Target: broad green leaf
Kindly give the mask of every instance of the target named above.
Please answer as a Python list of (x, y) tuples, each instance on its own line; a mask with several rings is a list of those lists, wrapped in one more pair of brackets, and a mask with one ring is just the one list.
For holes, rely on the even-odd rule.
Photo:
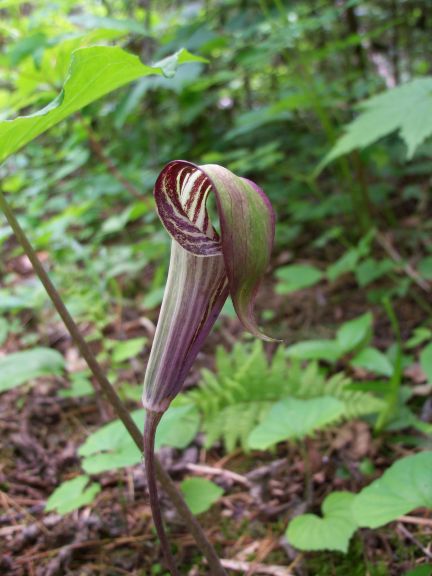
[(96, 496), (101, 491), (101, 486), (97, 483), (90, 483), (90, 478), (84, 474), (71, 480), (63, 482), (51, 495), (48, 499), (46, 504), (45, 511), (55, 511), (61, 515), (69, 513), (93, 502)]
[(9, 289), (0, 289), (0, 312), (15, 311), (26, 309), (34, 309), (39, 307), (41, 299), (40, 293), (38, 289), (33, 287), (29, 290), (24, 287), (20, 290), (15, 290), (13, 294)]
[(320, 169), (337, 158), (356, 149), (362, 149), (383, 137), (397, 130), (407, 146), (407, 155), (410, 160), (419, 146), (432, 132), (432, 77), (426, 77), (417, 79), (371, 98), (360, 105), (361, 114), (346, 127), (345, 134), (338, 140), (333, 148), (320, 165)]
[[(96, 474), (105, 471), (138, 464), (142, 458), (142, 453), (135, 445), (120, 420), (115, 420), (99, 429), (88, 437), (78, 450), (79, 455), (83, 457), (83, 469), (88, 473)], [(196, 436), (199, 425), (199, 414), (192, 405), (185, 406), (171, 406), (162, 419), (157, 430), (155, 445), (157, 449), (163, 446), (170, 446), (181, 449), (185, 448)], [(143, 410), (138, 410), (130, 414), (139, 428), (143, 430), (145, 414)]]
[(312, 286), (318, 283), (323, 276), (321, 271), (314, 267), (309, 265), (290, 265), (279, 268), (276, 272), (276, 276), (279, 281), (276, 287), (276, 292), (279, 294), (286, 294)]
[(367, 312), (361, 316), (344, 323), (339, 329), (337, 333), (337, 341), (341, 349), (345, 352), (349, 352), (365, 342), (370, 336), (373, 322), (373, 317), (371, 313)]
[(43, 49), (47, 44), (47, 38), (44, 33), (37, 32), (25, 37), (12, 44), (7, 51), (7, 55), (11, 65), (15, 67), (26, 57), (32, 55), (37, 61)]
[(358, 264), (355, 269), (355, 273), (357, 281), (362, 288), (377, 280), (391, 271), (394, 270), (395, 266), (391, 260), (387, 259), (379, 261), (372, 258), (367, 258), (367, 259)]
[(418, 264), (418, 269), (420, 273), (425, 279), (432, 280), (432, 256), (430, 256), (423, 258)]
[(429, 383), (432, 383), (432, 341), (421, 351), (420, 356), (420, 364), (423, 371), (427, 377)]
[(182, 406), (171, 406), (162, 418), (156, 433), (156, 450), (163, 446), (169, 446), (182, 449), (187, 447), (197, 435), (199, 427), (199, 414), (195, 407), (191, 405), (186, 405)]
[(360, 255), (356, 247), (348, 250), (335, 262), (328, 267), (326, 273), (329, 280), (332, 281), (336, 280), (338, 277), (349, 272), (353, 272), (356, 268)]
[(197, 515), (207, 511), (224, 493), (223, 489), (210, 481), (202, 478), (186, 478), (181, 484), (181, 490), (184, 496), (185, 500), (193, 514)]
[[(123, 466), (132, 465), (139, 462), (141, 458), (141, 453), (135, 446), (128, 434), (121, 421), (118, 419), (103, 426), (89, 436), (79, 449), (78, 454), (84, 458), (83, 464), (83, 468), (90, 473), (95, 473)], [(139, 428), (143, 430), (144, 414), (142, 410), (138, 410), (131, 414), (132, 418)], [(110, 462), (114, 465), (110, 468)]]
[(369, 347), (361, 351), (352, 359), (351, 364), (353, 366), (363, 368), (371, 372), (389, 377), (393, 374), (394, 368), (388, 357), (376, 348)]
[(314, 514), (306, 514), (298, 516), (291, 521), (286, 532), (286, 536), (289, 542), (295, 547), (301, 550), (313, 551), (318, 550), (334, 550), (347, 553), (350, 539), (357, 528), (357, 525), (353, 517), (351, 509), (352, 504), (356, 496), (348, 492), (335, 492), (327, 496), (323, 503), (322, 508), (323, 518), (319, 517)]
[(365, 235), (361, 239), (356, 246), (349, 249), (335, 262), (328, 267), (326, 273), (329, 280), (333, 281), (342, 275), (351, 272), (355, 272), (359, 260), (368, 256), (371, 248), (371, 243), (375, 235), (375, 231), (372, 229)]
[(143, 299), (142, 303), (145, 309), (154, 309), (162, 303), (165, 287), (163, 286), (159, 287), (153, 289), (146, 293)]
[(137, 465), (142, 459), (142, 454), (134, 444), (130, 441), (102, 452), (98, 452), (84, 458), (82, 462), (82, 469), (89, 474), (98, 474), (107, 471)]
[(0, 359), (0, 392), (7, 391), (38, 377), (60, 375), (64, 369), (64, 359), (62, 355), (55, 350), (48, 348), (36, 348), (31, 350), (13, 353), (6, 356)]
[(96, 392), (90, 380), (88, 375), (84, 372), (78, 372), (70, 375), (71, 384), (69, 388), (61, 390), (58, 393), (59, 397), (66, 398), (77, 398), (92, 395)]
[(344, 403), (333, 397), (323, 396), (311, 399), (303, 400), (290, 397), (275, 403), (262, 421), (251, 433), (248, 440), (249, 448), (264, 450), (284, 440), (302, 438), (311, 434), (316, 430), (336, 421), (344, 414)]
[(65, 118), (112, 91), (138, 78), (152, 74), (170, 76), (174, 74), (178, 65), (190, 62), (202, 62), (207, 60), (190, 54), (187, 50), (182, 50), (152, 66), (144, 65), (137, 56), (128, 53), (118, 47), (98, 46), (77, 49), (73, 52), (68, 72), (62, 90), (55, 100), (36, 113), (11, 120), (0, 122), (0, 163), (26, 144)]
[(112, 358), (113, 362), (121, 362), (137, 356), (142, 351), (147, 340), (144, 336), (123, 341), (118, 342), (113, 346)]
[(432, 508), (432, 452), (428, 451), (409, 456), (395, 462), (380, 478), (364, 489), (356, 496), (352, 508), (355, 521), (362, 527), (375, 528), (382, 526), (415, 509), (421, 507)]
[(323, 360), (332, 363), (338, 360), (342, 356), (344, 352), (337, 341), (333, 340), (311, 340), (309, 341), (301, 342), (288, 347), (285, 354), (290, 358), (302, 360)]

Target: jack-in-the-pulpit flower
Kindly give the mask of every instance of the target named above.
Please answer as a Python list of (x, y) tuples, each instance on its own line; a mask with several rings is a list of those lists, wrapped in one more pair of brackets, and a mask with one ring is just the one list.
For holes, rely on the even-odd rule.
[[(160, 514), (153, 468), (154, 435), (159, 420), (181, 388), (188, 372), (229, 294), (240, 321), (247, 330), (260, 338), (270, 339), (260, 331), (254, 316), (254, 302), (259, 285), (268, 265), (274, 237), (274, 211), (264, 192), (252, 181), (237, 176), (219, 165), (197, 166), (189, 162), (179, 160), (171, 162), (163, 169), (156, 182), (154, 192), (158, 213), (162, 223), (172, 238), (170, 266), (162, 306), (145, 377), (143, 403), (147, 412), (144, 447), (150, 498), (156, 527), (163, 545), (165, 540)], [(216, 232), (210, 220), (206, 206), (206, 201), (210, 193), (214, 193), (220, 226), (220, 235)]]

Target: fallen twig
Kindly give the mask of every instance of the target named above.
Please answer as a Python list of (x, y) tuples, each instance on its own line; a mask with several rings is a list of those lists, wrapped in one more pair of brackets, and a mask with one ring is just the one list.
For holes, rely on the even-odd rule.
[(418, 517), (410, 516), (402, 516), (398, 518), (398, 522), (412, 524), (423, 526), (428, 526), (432, 527), (432, 519)]
[(203, 465), (189, 463), (186, 466), (187, 469), (193, 472), (197, 472), (202, 474), (206, 474), (216, 476), (221, 476), (245, 486), (249, 488), (251, 484), (248, 479), (241, 475), (229, 470)]
[(253, 568), (254, 573), (258, 575), (260, 574), (274, 576), (293, 576), (292, 572), (290, 572), (288, 568), (283, 566), (271, 565), (257, 564), (248, 562), (225, 559), (221, 559), (221, 563), (223, 567), (236, 572), (240, 572), (244, 574), (248, 573)]
[(432, 553), (425, 547), (422, 544), (406, 527), (401, 523), (399, 523), (397, 527), (398, 532), (405, 538), (411, 542), (418, 547), (427, 558), (432, 559)]

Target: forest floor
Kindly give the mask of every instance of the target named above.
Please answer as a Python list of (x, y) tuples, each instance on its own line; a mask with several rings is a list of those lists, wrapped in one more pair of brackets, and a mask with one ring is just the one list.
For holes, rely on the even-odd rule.
[[(160, 551), (153, 527), (147, 496), (143, 465), (101, 474), (98, 479), (104, 489), (91, 505), (64, 516), (44, 512), (45, 501), (60, 483), (77, 475), (80, 469), (77, 448), (90, 433), (115, 416), (105, 400), (97, 395), (62, 399), (57, 392), (66, 386), (62, 378), (42, 378), (35, 384), (3, 393), (0, 404), (0, 574), (16, 576), (104, 575), (108, 576), (165, 574), (160, 563)], [(174, 480), (179, 481), (192, 471), (215, 481), (226, 493), (211, 510), (199, 518), (231, 574), (287, 576), (342, 575), (401, 575), (417, 564), (431, 558), (432, 517), (425, 517), (419, 526), (407, 518), (379, 530), (361, 530), (353, 537), (348, 555), (337, 553), (300, 553), (289, 546), (282, 535), (290, 518), (304, 510), (311, 494), (305, 494), (305, 464), (299, 446), (283, 444), (270, 453), (237, 451), (227, 455), (219, 447), (206, 452), (200, 436), (184, 451), (168, 448), (160, 450), (161, 461)], [(375, 437), (366, 421), (355, 421), (317, 433), (307, 444), (313, 505), (310, 511), (317, 512), (324, 496), (333, 490), (358, 491), (364, 484), (364, 477), (358, 473), (358, 462), (369, 460), (377, 476), (398, 458), (413, 452), (411, 447), (383, 435)], [(329, 333), (334, 325), (372, 308), (355, 284), (346, 279), (332, 284), (328, 290), (304, 290), (283, 299), (272, 294), (280, 331), (286, 331), (289, 341)], [(193, 541), (167, 498), (162, 494), (161, 498), (169, 534), (182, 574), (203, 575), (209, 573)], [(73, 364), (81, 361), (62, 325), (52, 316), (48, 327), (35, 324), (30, 312), (22, 312), (20, 322), (38, 332), (43, 345), (57, 348)], [(200, 366), (213, 367), (213, 352), (217, 344), (229, 346), (240, 331), (237, 321), (224, 319), (218, 331), (212, 334), (188, 380), (189, 387), (198, 381)], [(123, 324), (109, 326), (110, 336), (120, 338), (148, 335), (137, 315), (129, 309)], [(422, 312), (407, 298), (398, 303), (399, 320), (406, 336), (422, 319)], [(374, 309), (376, 344), (385, 347), (392, 342), (391, 328), (385, 315), (378, 307)], [(31, 274), (22, 257), (9, 260), (8, 267), (28, 281)], [(18, 350), (20, 335), (8, 340), (6, 352)], [(262, 303), (273, 290), (269, 284), (261, 296)], [(131, 369), (131, 383), (140, 385)]]

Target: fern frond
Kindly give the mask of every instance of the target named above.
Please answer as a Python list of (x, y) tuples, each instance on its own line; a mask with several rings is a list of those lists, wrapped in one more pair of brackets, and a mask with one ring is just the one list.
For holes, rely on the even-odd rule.
[(323, 395), (332, 396), (342, 401), (345, 406), (344, 419), (347, 420), (358, 418), (367, 414), (379, 412), (383, 407), (383, 401), (366, 392), (354, 391), (347, 389), (352, 383), (352, 380), (342, 373), (335, 374), (327, 380), (320, 374), (318, 364), (312, 363), (305, 369), (304, 378), (296, 395), (300, 398), (311, 398)]
[(383, 403), (370, 393), (350, 390), (351, 379), (341, 372), (328, 378), (316, 361), (305, 365), (298, 361), (287, 362), (284, 348), (280, 345), (269, 363), (262, 342), (257, 340), (251, 347), (237, 342), (230, 354), (220, 346), (216, 352), (216, 373), (203, 369), (199, 387), (185, 394), (185, 400), (194, 403), (202, 415), (202, 427), (205, 434), (205, 446), (209, 447), (221, 439), (227, 451), (232, 452), (238, 444), (247, 452), (247, 439), (251, 432), (261, 421), (274, 403), (289, 396), (305, 399), (327, 396), (331, 396), (343, 402), (345, 407), (344, 419), (352, 419), (382, 410)]

